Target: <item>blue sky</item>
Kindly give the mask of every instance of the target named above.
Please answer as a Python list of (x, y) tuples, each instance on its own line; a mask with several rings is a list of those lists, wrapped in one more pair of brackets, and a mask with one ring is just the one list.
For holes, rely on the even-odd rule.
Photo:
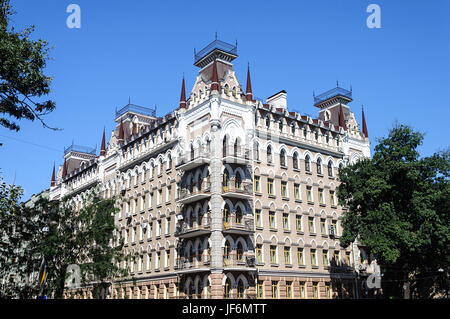
[[(263, 99), (283, 89), (288, 92), (288, 108), (304, 114), (318, 115), (313, 103), (312, 92), (320, 93), (339, 85), (345, 88), (353, 87), (353, 101), (350, 105), (360, 123), (363, 103), (373, 150), (377, 137), (385, 136), (395, 122), (407, 124), (426, 134), (422, 154), (427, 155), (448, 147), (448, 132), (450, 79), (450, 0), (423, 1), (338, 0), (332, 1), (152, 1), (12, 0), (17, 14), (12, 18), (15, 29), (21, 29), (32, 24), (37, 27), (33, 37), (47, 39), (54, 47), (45, 73), (53, 77), (51, 98), (56, 101), (57, 109), (46, 118), (47, 124), (64, 129), (57, 132), (44, 129), (39, 122), (21, 122), (21, 131), (17, 134), (0, 126), (0, 173), (7, 182), (21, 185), (25, 191), (24, 200), (49, 186), (53, 163), (62, 164), (63, 147), (72, 143), (100, 148), (103, 127), (109, 132), (114, 128), (114, 110), (126, 105), (130, 96), (133, 104), (158, 107), (158, 115), (164, 115), (178, 106), (182, 73), (186, 78), (187, 91), (191, 89), (198, 70), (193, 64), (193, 49), (199, 50), (213, 40), (216, 31), (220, 40), (232, 43), (238, 40), (238, 58), (233, 63), (241, 84), (245, 88), (247, 62), (251, 64), (253, 95)], [(66, 8), (71, 2), (81, 6), (81, 29), (68, 29)], [(381, 29), (368, 29), (366, 7), (373, 2), (381, 7)]]

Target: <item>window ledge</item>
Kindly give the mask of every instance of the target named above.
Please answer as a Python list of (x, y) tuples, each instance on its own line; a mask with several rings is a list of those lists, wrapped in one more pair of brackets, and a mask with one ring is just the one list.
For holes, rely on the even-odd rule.
[(314, 205), (314, 202), (308, 201), (307, 203), (310, 205)]
[(262, 193), (260, 192), (256, 192), (255, 190), (254, 194), (257, 196), (262, 196)]
[(286, 233), (291, 233), (291, 230), (289, 229), (283, 229), (283, 232)]
[(282, 200), (289, 201), (289, 197), (282, 197)]
[(279, 267), (279, 264), (277, 263), (271, 263), (270, 265), (273, 267)]
[(277, 228), (270, 228), (269, 230), (273, 232), (277, 232), (278, 231)]
[(268, 197), (271, 198), (276, 199), (276, 196), (271, 194), (269, 194)]
[(302, 203), (302, 200), (300, 199), (295, 199), (295, 202), (298, 203)]
[(304, 235), (304, 232), (302, 231), (297, 230), (297, 234), (300, 235)]

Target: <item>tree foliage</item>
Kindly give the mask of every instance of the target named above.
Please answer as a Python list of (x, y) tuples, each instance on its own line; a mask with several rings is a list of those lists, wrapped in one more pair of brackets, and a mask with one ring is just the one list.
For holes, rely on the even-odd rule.
[(35, 26), (31, 26), (20, 32), (16, 32), (14, 28), (9, 26), (10, 20), (14, 12), (10, 4), (10, 0), (0, 0), (0, 112), (3, 116), (0, 117), (0, 125), (12, 130), (19, 131), (20, 127), (16, 120), (26, 119), (33, 121), (37, 119), (42, 123), (44, 127), (55, 129), (50, 127), (44, 122), (43, 117), (51, 112), (55, 109), (55, 102), (48, 100), (41, 101), (42, 96), (48, 95), (50, 92), (51, 77), (45, 75), (43, 71), (49, 58), (49, 46), (48, 42), (42, 39), (36, 40), (30, 38)]
[(450, 200), (449, 171), (449, 150), (436, 153), (432, 156), (421, 158), (417, 148), (423, 143), (423, 135), (404, 125), (398, 125), (391, 130), (388, 137), (381, 139), (377, 145), (372, 159), (364, 159), (339, 171), (340, 184), (338, 194), (340, 204), (348, 208), (343, 217), (343, 236), (339, 239), (345, 248), (356, 239), (373, 254), (385, 273), (384, 281), (399, 283), (390, 285), (390, 293), (399, 295), (405, 282), (412, 285), (415, 295), (421, 297), (431, 296), (436, 287), (432, 280), (425, 280), (434, 277), (434, 282), (442, 275), (447, 281), (449, 268), (449, 240), (450, 220), (449, 216)]
[(39, 291), (37, 275), (41, 261), (45, 257), (47, 269), (47, 285), (46, 293), (54, 298), (62, 298), (64, 293), (69, 275), (67, 271), (69, 265), (80, 265), (80, 272), (81, 287), (89, 286), (92, 291), (94, 298), (100, 298), (102, 289), (108, 288), (112, 280), (128, 274), (128, 269), (118, 266), (126, 257), (122, 250), (123, 242), (118, 242), (115, 235), (117, 230), (114, 221), (114, 217), (117, 210), (117, 198), (103, 199), (97, 190), (93, 190), (83, 201), (80, 207), (76, 207), (73, 200), (69, 198), (65, 198), (60, 201), (50, 201), (44, 195), (31, 205), (17, 204), (22, 192), (20, 188), (9, 186), (3, 183), (0, 190), (0, 224), (3, 238), (0, 253), (1, 269), (9, 271), (2, 271), (2, 278), (8, 278), (7, 284), (2, 286), (0, 298), (36, 298)]

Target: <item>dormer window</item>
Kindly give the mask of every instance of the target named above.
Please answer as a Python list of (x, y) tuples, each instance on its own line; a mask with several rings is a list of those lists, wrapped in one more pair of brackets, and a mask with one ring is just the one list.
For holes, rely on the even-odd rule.
[(227, 83), (224, 87), (224, 93), (227, 95), (229, 95), (229, 87)]

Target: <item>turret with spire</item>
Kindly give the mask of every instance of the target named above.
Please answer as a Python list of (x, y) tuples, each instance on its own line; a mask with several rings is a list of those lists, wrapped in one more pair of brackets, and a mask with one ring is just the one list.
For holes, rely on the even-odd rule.
[(253, 101), (252, 89), (251, 82), (250, 72), (249, 63), (248, 65), (247, 80), (246, 93), (246, 97), (248, 101)]
[(182, 85), (181, 91), (180, 102), (179, 107), (182, 108), (186, 108), (186, 100), (185, 85), (185, 81), (184, 76), (183, 74)]
[(100, 156), (105, 156), (106, 154), (105, 139), (105, 130), (104, 128), (102, 139), (101, 147)]

